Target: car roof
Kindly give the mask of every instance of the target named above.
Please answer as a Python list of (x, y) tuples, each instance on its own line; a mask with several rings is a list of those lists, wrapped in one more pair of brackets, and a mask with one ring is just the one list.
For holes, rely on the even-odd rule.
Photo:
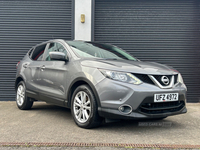
[(60, 43), (66, 42), (64, 43), (71, 42), (80, 42), (94, 44), (101, 44), (112, 45), (110, 44), (104, 43), (91, 41), (77, 40), (71, 40), (57, 39), (53, 39), (46, 41), (38, 44), (34, 46), (33, 47), (33, 48), (38, 46), (44, 44), (52, 42), (62, 42)]

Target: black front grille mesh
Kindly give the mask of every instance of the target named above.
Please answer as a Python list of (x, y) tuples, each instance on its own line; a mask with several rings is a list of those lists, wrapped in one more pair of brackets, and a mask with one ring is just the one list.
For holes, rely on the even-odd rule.
[(176, 75), (174, 75), (174, 83), (175, 85), (178, 81), (177, 82), (178, 78), (178, 74)]
[(148, 75), (144, 74), (133, 74), (142, 81), (146, 83), (154, 85), (154, 82), (150, 79)]
[(173, 112), (180, 111), (185, 105), (184, 101), (176, 101), (174, 102), (169, 102), (153, 103), (145, 103), (140, 106), (139, 111), (144, 113), (147, 114), (159, 114)]

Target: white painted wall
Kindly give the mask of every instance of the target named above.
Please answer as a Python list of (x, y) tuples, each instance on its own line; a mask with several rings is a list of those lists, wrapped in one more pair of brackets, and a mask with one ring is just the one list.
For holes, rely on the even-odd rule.
[[(75, 0), (75, 40), (80, 40), (91, 41), (91, 16), (92, 12), (91, 8), (92, 10), (91, 4), (92, 6), (92, 0)], [(85, 14), (85, 23), (81, 23), (81, 14)]]

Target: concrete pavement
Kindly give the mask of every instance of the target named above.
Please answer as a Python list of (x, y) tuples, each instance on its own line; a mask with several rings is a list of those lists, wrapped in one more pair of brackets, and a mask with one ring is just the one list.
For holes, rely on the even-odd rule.
[(167, 144), (200, 145), (200, 103), (188, 104), (187, 103), (188, 113), (180, 115), (168, 117), (162, 121), (153, 121), (149, 120), (145, 121), (123, 121), (111, 123), (104, 124), (98, 128), (92, 129), (83, 129), (76, 126), (71, 116), (70, 110), (65, 108), (47, 104), (42, 102), (35, 102), (31, 110), (23, 111), (18, 109), (15, 102), (0, 102), (0, 142), (48, 142), (77, 143), (116, 143), (118, 144), (123, 143), (146, 144)]

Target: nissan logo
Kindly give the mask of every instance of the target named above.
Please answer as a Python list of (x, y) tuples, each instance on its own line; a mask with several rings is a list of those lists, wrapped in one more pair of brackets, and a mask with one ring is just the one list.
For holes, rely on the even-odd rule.
[(166, 85), (170, 84), (168, 83), (170, 82), (168, 77), (164, 76), (162, 76), (161, 81)]

